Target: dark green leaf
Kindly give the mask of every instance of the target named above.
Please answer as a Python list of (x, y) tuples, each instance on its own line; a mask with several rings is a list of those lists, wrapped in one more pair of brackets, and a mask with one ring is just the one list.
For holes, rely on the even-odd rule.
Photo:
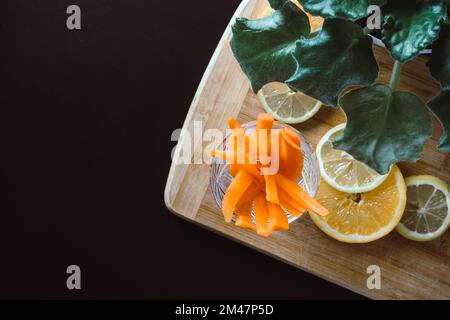
[(279, 10), (277, 10), (269, 16), (261, 19), (253, 20), (238, 18), (232, 27), (233, 35), (231, 42), (231, 47), (234, 54), (242, 69), (249, 79), (255, 94), (264, 85), (270, 82), (283, 82), (291, 76), (295, 70), (295, 61), (292, 56), (292, 53), (295, 49), (295, 41), (302, 36), (308, 36), (310, 32), (310, 25), (306, 14), (302, 11), (292, 2), (288, 2)]
[(297, 64), (297, 68), (294, 74), (286, 83), (293, 88), (317, 99), (328, 105), (336, 106), (338, 97), (345, 88), (350, 85), (370, 85), (375, 81), (378, 75), (378, 66), (372, 51), (372, 39), (363, 33), (362, 27), (353, 22), (336, 18), (327, 18), (324, 23), (323, 28), (318, 36), (310, 39), (302, 38), (298, 41), (294, 54)]
[[(433, 77), (437, 79), (445, 89), (450, 89), (450, 25), (444, 24), (440, 33), (438, 40), (435, 41), (432, 48), (432, 53), (431, 58), (428, 63), (428, 66)], [(450, 104), (449, 106), (449, 112), (450, 110)]]
[(301, 2), (305, 10), (311, 14), (315, 16), (330, 17), (339, 17), (352, 20), (354, 21), (362, 18), (368, 16), (367, 9), (370, 5), (377, 5), (381, 7), (385, 4), (387, 0), (303, 0)]
[(289, 0), (269, 0), (269, 2), (270, 6), (274, 9), (278, 9), (282, 7), (286, 2), (291, 1)]
[(449, 133), (450, 127), (450, 90), (443, 90), (439, 95), (431, 100), (428, 104), (431, 109), (440, 120), (444, 128), (444, 132), (440, 139), (438, 146), (440, 150), (445, 151), (450, 151), (450, 131)]
[(423, 2), (407, 0), (390, 0), (383, 10), (384, 16), (384, 25), (382, 31), (383, 41), (391, 53), (394, 59), (399, 61), (404, 62), (413, 58), (419, 54), (421, 50), (426, 49), (439, 35), (440, 27), (440, 23), (446, 16), (446, 5), (440, 0), (423, 1)]
[(407, 92), (392, 91), (388, 86), (380, 84), (353, 90), (340, 99), (339, 104), (345, 112), (347, 117), (347, 125), (342, 136), (335, 140), (334, 146), (349, 153), (356, 159), (365, 163), (381, 174), (386, 174), (393, 163), (404, 160), (415, 161), (419, 159), (425, 143), (431, 136), (432, 126), (428, 108), (418, 97), (411, 93)]

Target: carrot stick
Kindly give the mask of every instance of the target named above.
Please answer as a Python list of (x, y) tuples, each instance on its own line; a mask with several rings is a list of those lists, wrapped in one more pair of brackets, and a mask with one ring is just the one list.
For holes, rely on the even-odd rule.
[(256, 231), (256, 227), (253, 224), (252, 218), (251, 214), (253, 205), (253, 199), (249, 199), (251, 200), (247, 201), (240, 205), (236, 206), (235, 212), (236, 216), (236, 220), (235, 225), (241, 227), (247, 228)]
[(294, 138), (288, 133), (292, 130), (281, 131), (280, 152), (280, 173), (284, 175), (288, 178), (292, 180), (297, 181), (301, 177), (303, 168), (303, 156), (300, 144), (300, 140), (296, 134)]
[(270, 114), (266, 113), (262, 113), (258, 115), (257, 124), (257, 129), (264, 129), (269, 130), (273, 127), (274, 121), (274, 116)]
[(255, 181), (257, 183), (263, 186), (265, 182), (263, 177), (260, 173), (259, 168), (258, 170), (257, 166), (248, 164), (237, 164), (237, 168), (242, 171), (244, 171), (250, 174), (251, 176)]
[(225, 194), (222, 203), (222, 209), (224, 216), (226, 222), (230, 222), (232, 218), (232, 215), (236, 205), (246, 190), (250, 187), (253, 182), (253, 178), (246, 172), (241, 170), (237, 174), (232, 181)]
[(278, 191), (280, 206), (287, 210), (290, 214), (297, 217), (302, 215), (306, 210), (306, 209), (298, 205), (298, 203), (294, 201), (290, 195), (285, 191), (281, 188), (278, 188)]
[(276, 181), (275, 176), (276, 175), (264, 175), (265, 181), (266, 200), (275, 204), (279, 204)]
[(251, 164), (257, 164), (258, 158), (258, 141), (256, 131), (248, 135), (247, 134), (248, 140), (248, 146), (246, 146), (246, 148), (248, 155), (248, 163)]
[(269, 216), (269, 214), (267, 206), (267, 202), (264, 195), (260, 194), (255, 200), (255, 204), (254, 208), (256, 225), (257, 232), (259, 235), (267, 237), (271, 234), (271, 231), (268, 224)]
[(299, 135), (293, 130), (289, 128), (287, 128), (283, 131), (287, 137), (296, 145), (300, 147), (302, 146), (300, 144), (301, 142)]
[(289, 225), (288, 220), (286, 214), (280, 206), (269, 202), (267, 204), (269, 212), (270, 221), (269, 224), (269, 228), (273, 231), (285, 230), (289, 229)]
[(237, 166), (237, 164), (230, 164), (229, 167), (230, 173), (232, 177), (235, 177), (239, 170)]
[(279, 173), (276, 177), (277, 183), (278, 186), (286, 191), (289, 195), (293, 196), (300, 206), (304, 207), (309, 210), (311, 210), (320, 215), (325, 216), (328, 214), (328, 210), (320, 204), (313, 198), (308, 194), (294, 181), (290, 180)]
[(230, 129), (241, 128), (240, 124), (239, 123), (235, 118), (231, 117), (230, 117), (227, 122)]
[(256, 133), (257, 142), (258, 150), (258, 158), (261, 163), (265, 165), (270, 164), (271, 146), (271, 130), (274, 123), (274, 118), (272, 114), (263, 113), (258, 115)]
[(236, 207), (240, 206), (244, 204), (249, 201), (252, 201), (262, 192), (260, 186), (259, 186), (254, 183), (253, 182), (243, 194), (238, 202), (237, 201)]

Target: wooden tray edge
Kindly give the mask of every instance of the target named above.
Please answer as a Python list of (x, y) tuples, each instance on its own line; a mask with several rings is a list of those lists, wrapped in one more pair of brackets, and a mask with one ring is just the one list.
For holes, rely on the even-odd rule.
[[(214, 67), (219, 56), (222, 51), (227, 38), (228, 38), (231, 33), (231, 28), (232, 24), (236, 18), (241, 16), (249, 4), (252, 2), (256, 3), (256, 0), (243, 0), (240, 4), (231, 18), (210, 60), (201, 79), (184, 121), (182, 129), (186, 129), (189, 125), (190, 115), (194, 114), (198, 106), (198, 98), (202, 93), (206, 84), (209, 80), (211, 72)], [(164, 192), (164, 201), (166, 206), (171, 212), (176, 214), (189, 220), (193, 220), (176, 211), (173, 206), (173, 202), (170, 198), (170, 194), (173, 186), (173, 180), (178, 166), (172, 162), (169, 171)], [(177, 143), (177, 145), (174, 153), (176, 153), (179, 146)]]

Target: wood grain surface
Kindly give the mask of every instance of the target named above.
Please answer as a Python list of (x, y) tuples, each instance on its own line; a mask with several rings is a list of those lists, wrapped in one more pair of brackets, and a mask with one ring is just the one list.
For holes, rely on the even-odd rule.
[[(172, 164), (168, 178), (164, 196), (167, 207), (177, 215), (294, 266), (369, 297), (377, 299), (450, 299), (450, 233), (438, 239), (427, 243), (420, 243), (404, 239), (394, 232), (382, 239), (368, 244), (347, 244), (331, 239), (316, 228), (307, 215), (290, 225), (290, 230), (276, 233), (268, 238), (261, 237), (253, 232), (225, 223), (221, 211), (217, 208), (209, 186), (210, 165), (204, 164), (176, 165)], [(263, 110), (233, 56), (229, 46), (230, 24), (221, 39), (201, 82), (188, 113), (183, 128), (193, 131), (194, 121), (202, 121), (204, 130), (211, 128), (225, 129), (227, 117), (237, 117), (241, 123), (253, 120)], [(405, 176), (416, 174), (432, 174), (450, 183), (450, 154), (437, 151), (436, 144), (442, 130), (437, 120), (433, 117), (433, 138), (427, 143), (421, 159), (416, 163), (400, 163), (399, 166)], [(426, 67), (426, 57), (419, 57), (405, 64), (398, 89), (412, 91), (425, 101), (436, 94), (440, 87), (431, 77)], [(345, 115), (338, 109), (323, 107), (315, 117), (305, 123), (296, 126), (314, 147), (323, 134), (332, 127), (345, 121)], [(267, 9), (267, 2), (263, 0), (244, 0), (231, 20), (238, 16), (255, 18)], [(380, 68), (379, 82), (388, 83), (393, 62), (388, 52), (384, 48), (373, 46)], [(382, 284), (379, 290), (366, 288), (367, 268), (371, 265), (378, 265), (381, 269)], [(192, 142), (196, 156), (200, 155), (208, 143), (199, 140)]]

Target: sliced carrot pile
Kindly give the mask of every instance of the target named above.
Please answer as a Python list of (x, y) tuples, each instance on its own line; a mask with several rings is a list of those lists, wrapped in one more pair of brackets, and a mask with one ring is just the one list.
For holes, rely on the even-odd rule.
[[(230, 165), (230, 173), (233, 177), (232, 181), (225, 194), (222, 204), (222, 209), (226, 223), (230, 222), (235, 214), (235, 225), (256, 231), (259, 235), (268, 236), (274, 231), (285, 230), (289, 228), (288, 220), (285, 210), (295, 216), (300, 216), (307, 210), (313, 211), (320, 215), (327, 215), (328, 211), (298, 185), (297, 180), (301, 178), (303, 167), (303, 157), (300, 138), (293, 129), (272, 129), (275, 123), (272, 114), (259, 114), (256, 129), (253, 133), (248, 134), (233, 117), (228, 120), (228, 124), (231, 130), (231, 136), (228, 142), (226, 151), (212, 150), (211, 155), (225, 160)], [(274, 173), (267, 169), (276, 167), (277, 163), (279, 169)], [(280, 143), (276, 144), (270, 143), (274, 139)]]

